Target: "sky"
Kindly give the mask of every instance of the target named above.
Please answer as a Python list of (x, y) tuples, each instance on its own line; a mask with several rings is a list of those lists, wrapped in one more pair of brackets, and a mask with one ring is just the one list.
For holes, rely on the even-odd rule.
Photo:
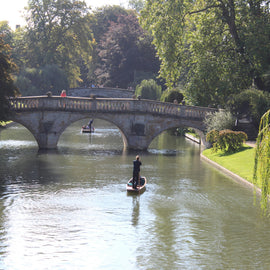
[[(17, 24), (18, 25), (24, 25), (25, 23), (24, 19), (22, 17), (23, 11), (25, 6), (27, 6), (28, 0), (0, 0), (0, 21), (1, 21), (5, 20), (9, 22), (9, 26), (14, 30)], [(85, 0), (86, 3), (94, 9), (94, 8), (106, 5), (121, 5), (125, 7), (127, 7), (128, 0)]]

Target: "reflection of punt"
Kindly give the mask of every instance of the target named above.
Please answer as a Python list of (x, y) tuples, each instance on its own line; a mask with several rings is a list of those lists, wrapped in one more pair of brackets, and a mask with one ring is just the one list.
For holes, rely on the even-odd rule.
[(140, 183), (137, 187), (137, 189), (134, 189), (132, 185), (132, 179), (134, 178), (131, 178), (128, 182), (126, 186), (126, 190), (129, 192), (136, 192), (138, 193), (144, 191), (146, 188), (147, 181), (146, 177), (142, 176), (140, 178)]
[(94, 132), (94, 128), (92, 126), (91, 129), (87, 126), (82, 126), (81, 131), (83, 133), (93, 133)]

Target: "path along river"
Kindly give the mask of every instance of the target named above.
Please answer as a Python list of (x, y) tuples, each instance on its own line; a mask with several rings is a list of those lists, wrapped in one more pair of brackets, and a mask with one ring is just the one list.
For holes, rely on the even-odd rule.
[(142, 160), (142, 174), (148, 178), (148, 185), (146, 191), (138, 196), (127, 195), (125, 185), (132, 173), (132, 163), (136, 153), (124, 152), (121, 135), (117, 128), (106, 122), (94, 120), (96, 131), (92, 135), (80, 133), (80, 127), (85, 122), (78, 122), (72, 125), (62, 134), (56, 151), (39, 152), (35, 140), (27, 130), (18, 124), (0, 132), (0, 269), (20, 270), (41, 269), (107, 269), (111, 270), (178, 269), (270, 269), (270, 220), (260, 216), (259, 206), (253, 204), (253, 191), (219, 172), (209, 164), (200, 159), (200, 149), (198, 145), (184, 139), (164, 133), (154, 140), (147, 152), (140, 152)]

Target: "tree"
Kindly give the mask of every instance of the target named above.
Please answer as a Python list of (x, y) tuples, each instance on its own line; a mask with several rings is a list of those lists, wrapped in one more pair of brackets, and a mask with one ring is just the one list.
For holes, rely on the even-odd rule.
[(131, 12), (119, 6), (116, 5), (112, 6), (104, 6), (95, 10), (90, 17), (90, 22), (89, 26), (92, 30), (95, 42), (94, 41), (93, 48), (91, 67), (87, 70), (87, 84), (92, 84), (92, 82), (97, 82), (97, 76), (101, 73), (101, 69), (102, 64), (101, 63), (102, 61), (99, 55), (99, 51), (101, 50), (101, 39), (103, 39), (109, 28), (112, 22), (116, 23), (120, 15), (126, 16)]
[(269, 114), (270, 116), (270, 109), (262, 116), (261, 120), (257, 140), (255, 156), (254, 172), (253, 179), (254, 184), (260, 186), (262, 195), (261, 200), (261, 207), (264, 214), (266, 214), (268, 200), (269, 191), (270, 169), (270, 119)]
[(13, 34), (12, 30), (8, 24), (8, 21), (0, 21), (0, 36), (1, 34), (3, 41), (4, 39), (4, 42), (10, 46), (12, 45), (13, 41)]
[(113, 5), (115, 6), (105, 6), (98, 8), (91, 14), (90, 27), (93, 33), (96, 43), (97, 45), (106, 33), (111, 25), (112, 22), (117, 23), (118, 19), (118, 17), (122, 15), (126, 16), (133, 13), (133, 12), (121, 7), (122, 6)]
[(269, 35), (270, 31), (269, 16), (269, 7), (262, 1), (248, 1), (220, 0), (214, 1), (210, 0), (194, 1), (171, 1), (147, 0), (144, 8), (141, 12), (141, 23), (153, 36), (157, 52), (162, 62), (160, 73), (169, 88), (173, 87), (180, 81), (185, 85), (187, 98), (194, 104), (201, 105), (225, 105), (228, 96), (248, 88), (254, 82), (260, 90), (266, 87), (263, 77), (270, 65), (270, 48)]
[(158, 100), (160, 100), (159, 99), (161, 95), (161, 86), (160, 86), (152, 79), (148, 80), (144, 80), (138, 85), (137, 85), (135, 93), (137, 96), (141, 96), (141, 98), (145, 99)]
[(18, 94), (16, 87), (14, 85), (12, 74), (15, 70), (16, 66), (15, 65), (10, 59), (10, 53), (11, 49), (9, 45), (5, 44), (3, 40), (3, 36), (0, 36), (0, 121), (4, 121), (8, 120), (9, 110), (9, 106), (8, 97), (13, 97), (17, 94)]
[(136, 73), (141, 72), (150, 72), (154, 73), (158, 71), (159, 65), (159, 61), (155, 54), (155, 50), (148, 36), (139, 25), (136, 14), (134, 12), (127, 15), (119, 15), (117, 22), (111, 22), (107, 32), (105, 34), (101, 39), (99, 50), (99, 56), (101, 60), (101, 63), (96, 71), (97, 77), (100, 83), (109, 86), (126, 88), (134, 82), (136, 78)]
[(128, 3), (130, 7), (138, 12), (138, 13), (143, 9), (144, 5), (144, 0), (129, 0)]
[(21, 71), (17, 76), (15, 82), (17, 87), (19, 88), (22, 95), (41, 95), (49, 91), (56, 95), (60, 93), (60, 90), (68, 88), (68, 81), (65, 72), (56, 65), (47, 65), (40, 68), (26, 68)]
[(88, 67), (91, 62), (91, 57), (93, 38), (92, 33), (89, 27), (89, 10), (84, 1), (58, 0), (29, 0), (26, 34), (24, 41), (25, 45), (26, 66), (33, 68), (45, 67), (47, 65), (56, 65), (65, 71), (67, 75), (70, 87), (75, 87), (81, 80), (80, 75), (82, 62)]

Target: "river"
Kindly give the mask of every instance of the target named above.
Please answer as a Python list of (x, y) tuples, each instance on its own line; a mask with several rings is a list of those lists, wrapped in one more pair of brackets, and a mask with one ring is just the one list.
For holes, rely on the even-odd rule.
[[(258, 204), (254, 205), (253, 191), (221, 173), (200, 158), (200, 146), (181, 137), (176, 137), (164, 132), (152, 142), (147, 152), (128, 152), (123, 150), (123, 144), (120, 132), (115, 126), (101, 120), (94, 120), (95, 134), (80, 134), (80, 128), (86, 121), (70, 125), (61, 136), (57, 151), (38, 151), (37, 144), (30, 132), (20, 125), (15, 125), (0, 132), (0, 269), (20, 270), (53, 269), (90, 269), (127, 270), (162, 269), (166, 270), (183, 269), (270, 269), (270, 220), (261, 216)], [(147, 177), (148, 183), (146, 191), (139, 195), (126, 194), (125, 185), (132, 174), (132, 163), (136, 154), (140, 154), (142, 162), (141, 174)]]

